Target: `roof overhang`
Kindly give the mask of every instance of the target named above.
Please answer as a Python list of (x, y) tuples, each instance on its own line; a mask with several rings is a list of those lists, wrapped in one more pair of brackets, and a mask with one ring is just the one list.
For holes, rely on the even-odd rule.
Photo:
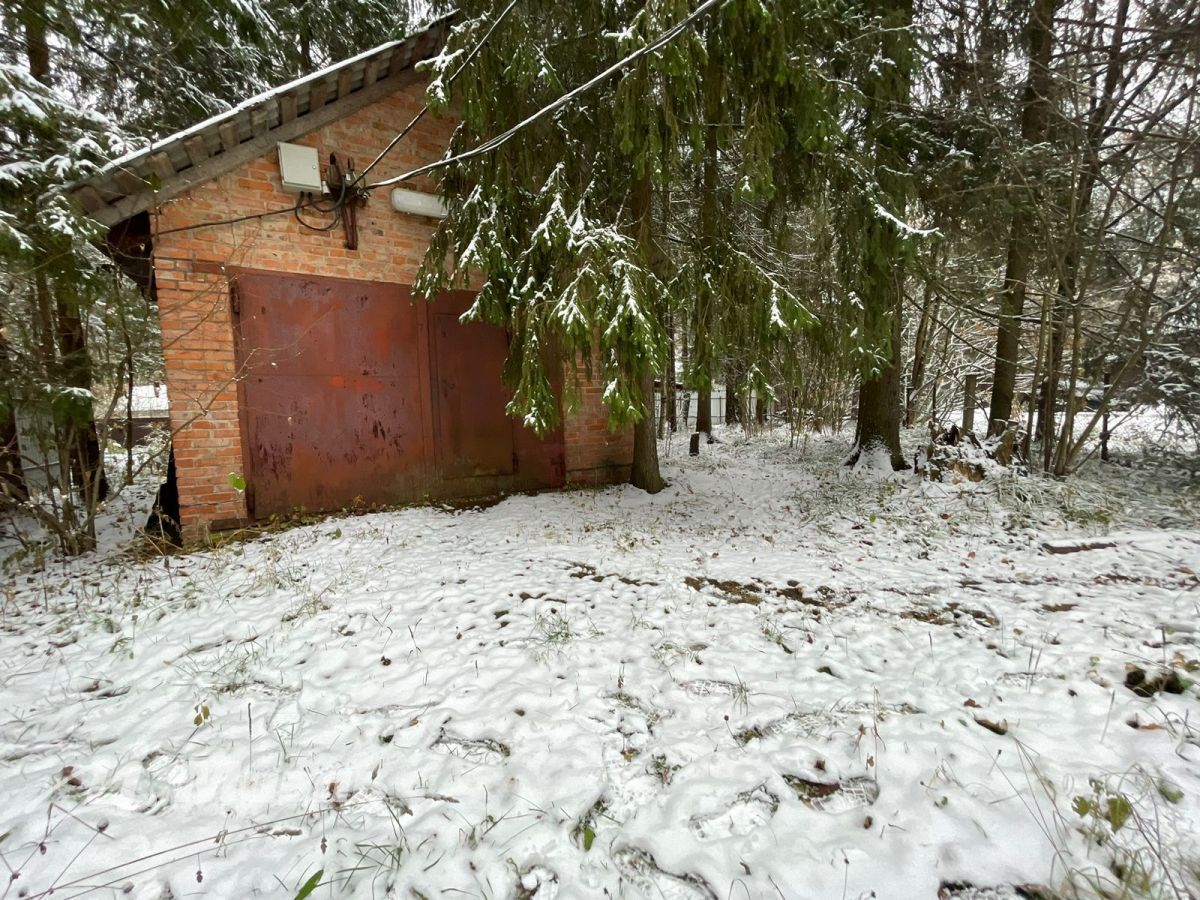
[(426, 77), (415, 70), (416, 63), (439, 54), (449, 35), (452, 17), (447, 16), (403, 40), (386, 43), (355, 57), (249, 99), (230, 110), (113, 161), (89, 177), (66, 188), (66, 193), (76, 199), (87, 216), (110, 227), (267, 153), (278, 142), (288, 142), (372, 104)]

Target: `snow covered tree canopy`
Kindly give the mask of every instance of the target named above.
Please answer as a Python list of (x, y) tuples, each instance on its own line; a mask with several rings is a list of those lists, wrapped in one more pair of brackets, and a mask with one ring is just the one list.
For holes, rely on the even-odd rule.
[(228, 108), (243, 98), (308, 73), (408, 32), (413, 18), (409, 3), (378, 0), (210, 0), (201, 7), (162, 0), (16, 0), (3, 11), (5, 28), (0, 29), (0, 53), (10, 61), (26, 57), (26, 36), (31, 30), (44, 36), (53, 87), (64, 97), (110, 116), (132, 135), (148, 139), (160, 137)]
[[(795, 224), (788, 203), (821, 190), (814, 174), (860, 156), (844, 112), (850, 102), (834, 75), (866, 63), (846, 40), (875, 22), (846, 3), (772, 4), (731, 0), (709, 11), (667, 44), (563, 108), (529, 125), (488, 153), (462, 160), (445, 171), (441, 189), (451, 211), (435, 239), (418, 285), (429, 295), (482, 274), (486, 279), (471, 316), (506, 326), (513, 336), (508, 375), (515, 392), (511, 410), (541, 431), (557, 422), (550, 373), (560, 360), (599, 360), (613, 423), (636, 420), (646, 412), (634, 385), (645, 368), (660, 369), (668, 311), (701, 302), (720, 313), (696, 345), (688, 379), (698, 386), (709, 384), (722, 342), (740, 333), (764, 355), (775, 341), (815, 321), (778, 262), (758, 251), (764, 242), (782, 247)], [(462, 115), (451, 149), (458, 154), (499, 135), (684, 21), (697, 7), (685, 2), (530, 2), (512, 5), (489, 2), (468, 3), (444, 53), (431, 62), (430, 105)], [(636, 239), (637, 193), (645, 183), (653, 193), (651, 242)], [(730, 229), (734, 205), (742, 212), (758, 207), (752, 228)], [(701, 198), (695, 194), (707, 163), (722, 181)], [(765, 363), (747, 375), (769, 392)]]
[(58, 93), (33, 78), (25, 68), (0, 63), (0, 200), (0, 252), (10, 258), (32, 260), (38, 238), (29, 232), (37, 228), (65, 240), (94, 237), (95, 225), (77, 216), (68, 203), (51, 189), (86, 175), (108, 159), (123, 152), (126, 146), (119, 127), (107, 117), (65, 101)]

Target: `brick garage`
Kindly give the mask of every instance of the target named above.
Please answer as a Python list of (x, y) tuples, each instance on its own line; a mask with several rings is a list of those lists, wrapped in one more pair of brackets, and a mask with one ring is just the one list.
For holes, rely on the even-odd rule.
[[(444, 21), (404, 41), (389, 44), (267, 94), (112, 165), (74, 191), (88, 213), (111, 228), (110, 244), (131, 270), (149, 256), (153, 273), (142, 278), (159, 304), (182, 528), (186, 540), (293, 508), (336, 509), (347, 505), (419, 501), (425, 498), (483, 496), (505, 491), (625, 481), (632, 458), (632, 431), (610, 432), (599, 385), (582, 382), (577, 410), (565, 416), (561, 432), (540, 439), (504, 415), (498, 368), (505, 346), (502, 331), (457, 323), (469, 295), (412, 302), (409, 293), (437, 220), (394, 211), (382, 190), (357, 209), (357, 249), (347, 249), (344, 227), (317, 233), (287, 214), (260, 215), (290, 207), (298, 197), (282, 188), (277, 141), (315, 147), (323, 164), (332, 154), (363, 166), (422, 108), (425, 82), (413, 65), (439, 51), (447, 32)], [(374, 182), (409, 170), (443, 155), (453, 123), (426, 116), (370, 175)], [(325, 224), (329, 217), (305, 210), (310, 224)], [(433, 184), (417, 180), (406, 187), (431, 193)], [(245, 491), (231, 485), (231, 472), (246, 479)], [(397, 340), (380, 341), (390, 328)]]

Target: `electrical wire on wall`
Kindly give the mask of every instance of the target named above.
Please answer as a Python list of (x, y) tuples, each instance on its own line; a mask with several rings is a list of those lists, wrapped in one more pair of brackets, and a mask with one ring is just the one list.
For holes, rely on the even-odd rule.
[[(299, 224), (306, 229), (319, 233), (325, 233), (333, 230), (343, 222), (343, 212), (348, 200), (354, 199), (349, 194), (347, 181), (343, 180), (337, 197), (327, 204), (322, 203), (314, 193), (303, 193), (294, 205), (230, 218), (206, 221), (157, 231), (152, 234), (152, 238), (204, 228), (238, 224), (291, 213)], [(301, 213), (307, 209), (321, 214), (334, 215), (334, 220), (326, 224), (313, 224), (304, 220)]]
[[(323, 208), (310, 198), (314, 195), (302, 195), (301, 199), (294, 205), (274, 209), (263, 212), (216, 220), (211, 220), (152, 232), (152, 238), (204, 228), (238, 224), (291, 213), (301, 225), (314, 231), (323, 232), (332, 230), (340, 221), (340, 197), (331, 207)], [(327, 226), (315, 226), (302, 220), (300, 213), (306, 209), (312, 209), (318, 212), (335, 214), (335, 221)]]
[[(337, 198), (332, 201), (328, 206), (321, 205), (313, 194), (302, 195), (310, 198), (307, 203), (300, 203), (293, 207), (294, 218), (301, 226), (314, 232), (323, 233), (331, 231), (342, 223), (342, 214), (346, 199), (346, 183), (343, 181)], [(324, 225), (314, 225), (305, 221), (301, 215), (301, 208), (308, 208), (324, 214), (332, 214), (334, 217), (332, 221)]]

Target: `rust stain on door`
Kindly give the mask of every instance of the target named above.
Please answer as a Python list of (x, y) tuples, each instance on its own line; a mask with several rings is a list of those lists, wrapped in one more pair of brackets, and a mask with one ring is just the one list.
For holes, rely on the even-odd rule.
[(256, 518), (297, 509), (330, 510), (356, 503), (398, 503), (420, 496), (431, 465), (423, 435), (428, 415), (422, 403), (421, 361), (418, 352), (418, 309), (399, 285), (241, 272), (238, 278), (245, 417)]
[(562, 485), (564, 456), (561, 431), (540, 440), (504, 411), (510, 396), (500, 379), (508, 341), (503, 329), (458, 320), (474, 296), (460, 291), (437, 298), (432, 304), (413, 302), (407, 286), (265, 272), (238, 273), (239, 311), (236, 324), (242, 377), (240, 388), (248, 479), (253, 488), (252, 516), (339, 509), (356, 503), (393, 504), (433, 497), (465, 497)]

